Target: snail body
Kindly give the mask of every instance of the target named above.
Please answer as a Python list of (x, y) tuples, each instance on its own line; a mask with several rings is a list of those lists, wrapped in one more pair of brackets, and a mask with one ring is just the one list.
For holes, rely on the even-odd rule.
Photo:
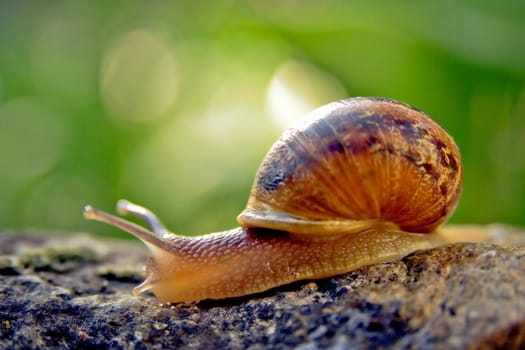
[(117, 208), (120, 213), (133, 215), (146, 220), (152, 231), (88, 206), (84, 212), (85, 217), (114, 225), (137, 236), (151, 251), (152, 257), (147, 267), (148, 275), (145, 281), (134, 290), (135, 295), (150, 289), (162, 302), (183, 302), (233, 297), (256, 293), (298, 280), (318, 279), (348, 272), (363, 266), (400, 258), (416, 250), (434, 247), (444, 242), (439, 234), (439, 227), (453, 212), (460, 193), (462, 173), (459, 151), (453, 140), (440, 126), (424, 113), (397, 101), (380, 98), (355, 98), (331, 103), (312, 112), (288, 129), (272, 147), (259, 168), (246, 208), (238, 217), (240, 228), (196, 237), (187, 237), (170, 233), (155, 215), (146, 209), (126, 201), (119, 201)]

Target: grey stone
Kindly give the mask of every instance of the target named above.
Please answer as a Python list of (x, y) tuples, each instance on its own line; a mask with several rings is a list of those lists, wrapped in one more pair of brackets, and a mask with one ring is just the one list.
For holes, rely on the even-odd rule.
[(359, 269), (344, 275), (313, 282), (299, 282), (247, 297), (193, 304), (160, 305), (153, 295), (131, 296), (131, 289), (142, 281), (142, 268), (147, 258), (147, 250), (136, 241), (110, 240), (92, 236), (73, 234), (69, 236), (0, 233), (0, 348), (71, 349), (75, 348), (148, 349), (188, 348), (279, 349), (293, 348), (304, 349), (404, 349), (408, 348), (445, 349), (525, 348), (525, 248), (519, 245), (501, 245), (474, 243), (452, 244), (429, 250), (416, 252), (402, 259)]

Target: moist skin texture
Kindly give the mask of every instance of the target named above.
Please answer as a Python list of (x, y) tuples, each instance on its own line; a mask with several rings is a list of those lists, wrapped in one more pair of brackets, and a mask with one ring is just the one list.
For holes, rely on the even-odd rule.
[(148, 267), (148, 276), (145, 282), (136, 289), (136, 294), (150, 289), (163, 302), (183, 302), (234, 297), (260, 292), (281, 285), (301, 280), (318, 279), (348, 272), (363, 266), (396, 259), (404, 256), (416, 250), (434, 247), (443, 243), (438, 236), (425, 234), (414, 234), (398, 231), (384, 231), (370, 230), (350, 234), (319, 238), (314, 238), (310, 235), (293, 235), (282, 232), (266, 230), (250, 230), (238, 228), (233, 230), (203, 236), (191, 239), (175, 236), (170, 239), (176, 249), (164, 250), (147, 244), (152, 250), (152, 259)]

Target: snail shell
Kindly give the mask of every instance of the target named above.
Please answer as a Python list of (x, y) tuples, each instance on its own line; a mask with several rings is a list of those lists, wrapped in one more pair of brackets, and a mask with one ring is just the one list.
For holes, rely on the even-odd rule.
[(237, 218), (242, 227), (263, 227), (280, 230), (318, 234), (361, 229), (363, 222), (371, 221), (392, 222), (404, 231), (423, 233), (431, 232), (448, 218), (455, 208), (459, 196), (462, 179), (462, 170), (459, 150), (451, 137), (434, 121), (424, 113), (409, 106), (389, 99), (373, 98), (356, 98), (331, 103), (312, 112), (289, 129), (272, 147), (260, 167), (246, 208)]
[(117, 208), (120, 213), (133, 215), (145, 220), (153, 231), (88, 206), (84, 210), (85, 217), (114, 225), (139, 237), (152, 252), (146, 280), (134, 290), (136, 294), (150, 289), (163, 302), (196, 301), (209, 298), (218, 299), (252, 294), (298, 280), (323, 278), (350, 271), (362, 266), (399, 258), (416, 250), (444, 244), (437, 229), (453, 212), (459, 196), (462, 179), (462, 169), (459, 151), (453, 140), (440, 126), (424, 113), (403, 103), (383, 98), (354, 98), (328, 104), (310, 113), (290, 128), (272, 147), (259, 168), (246, 208), (238, 217), (240, 228), (196, 237), (187, 237), (170, 233), (155, 215), (148, 210), (126, 201), (119, 201)]

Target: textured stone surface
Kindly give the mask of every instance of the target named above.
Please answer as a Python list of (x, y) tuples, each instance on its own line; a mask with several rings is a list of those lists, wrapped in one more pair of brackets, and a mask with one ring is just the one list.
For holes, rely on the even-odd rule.
[(197, 304), (160, 305), (152, 295), (131, 296), (131, 289), (142, 281), (141, 270), (148, 253), (138, 242), (101, 239), (84, 235), (54, 236), (11, 234), (0, 234), (0, 348), (75, 348), (156, 349), (197, 347), (206, 348), (249, 348), (256, 349), (297, 347), (301, 349), (332, 348), (366, 348), (483, 349), (525, 347), (525, 248), (516, 245), (456, 244), (414, 253), (400, 260), (363, 268), (345, 275), (318, 281), (297, 283), (252, 296), (221, 301), (204, 301)]

